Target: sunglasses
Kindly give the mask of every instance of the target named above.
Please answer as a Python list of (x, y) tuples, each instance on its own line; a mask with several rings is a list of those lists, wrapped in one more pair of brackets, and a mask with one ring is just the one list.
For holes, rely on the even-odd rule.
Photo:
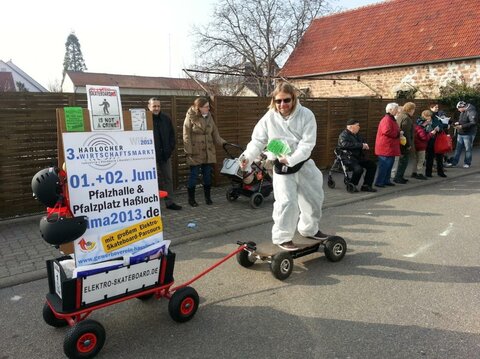
[(292, 100), (292, 98), (288, 98), (284, 99), (276, 99), (273, 101), (277, 104), (281, 104), (283, 101), (283, 103), (287, 103), (287, 104), (291, 102)]

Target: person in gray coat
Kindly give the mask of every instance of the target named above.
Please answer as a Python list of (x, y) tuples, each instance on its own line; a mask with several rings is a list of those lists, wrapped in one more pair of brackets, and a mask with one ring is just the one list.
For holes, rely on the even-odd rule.
[(446, 167), (451, 167), (456, 166), (459, 162), (461, 154), (465, 148), (464, 168), (470, 168), (472, 161), (472, 152), (473, 144), (477, 131), (478, 113), (475, 107), (471, 104), (463, 101), (459, 101), (456, 106), (460, 114), (458, 122), (453, 123), (457, 133), (457, 137), (455, 153), (449, 164), (446, 164)]

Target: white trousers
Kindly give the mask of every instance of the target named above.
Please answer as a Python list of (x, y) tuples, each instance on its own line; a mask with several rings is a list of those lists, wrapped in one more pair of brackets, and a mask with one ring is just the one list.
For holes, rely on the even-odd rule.
[(281, 175), (274, 173), (273, 178), (273, 188), (275, 199), (272, 216), (274, 223), (272, 230), (272, 243), (279, 244), (291, 241), (298, 226), (298, 232), (303, 236), (313, 236), (319, 229), (319, 224), (322, 214), (322, 207), (324, 199), (323, 184), (323, 176), (320, 170), (316, 166), (313, 160), (309, 159), (296, 174)]

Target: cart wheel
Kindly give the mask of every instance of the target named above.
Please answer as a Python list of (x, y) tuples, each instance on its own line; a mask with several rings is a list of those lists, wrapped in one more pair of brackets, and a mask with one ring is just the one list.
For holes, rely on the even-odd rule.
[(104, 327), (96, 321), (92, 320), (84, 320), (71, 327), (67, 333), (64, 342), (64, 352), (68, 358), (92, 358), (97, 355), (102, 348), (105, 342), (106, 336)]
[(230, 188), (226, 190), (226, 197), (227, 201), (232, 202), (238, 199), (239, 196), (234, 189)]
[(293, 270), (293, 259), (289, 252), (281, 252), (273, 256), (272, 261), (270, 264), (270, 268), (272, 273), (274, 277), (280, 280), (284, 280), (288, 278)]
[(332, 262), (336, 262), (341, 260), (344, 256), (347, 250), (347, 246), (345, 240), (338, 236), (334, 236), (327, 239), (324, 244), (324, 252), (328, 260)]
[(327, 183), (329, 188), (334, 189), (336, 184), (334, 180), (330, 177), (329, 176)]
[(264, 197), (263, 196), (261, 193), (257, 192), (258, 193), (254, 193), (250, 198), (250, 204), (252, 208), (256, 209), (260, 207), (263, 202)]
[(57, 318), (50, 307), (46, 302), (43, 307), (43, 318), (45, 322), (49, 325), (53, 327), (63, 327), (68, 325), (68, 322), (64, 319)]
[[(256, 259), (252, 254), (251, 252), (244, 250), (242, 250), (236, 254), (236, 258), (238, 263), (243, 267), (248, 268), (252, 266), (253, 266), (256, 261)], [(257, 245), (253, 242), (247, 242), (250, 244)]]
[(169, 313), (172, 319), (177, 322), (185, 322), (193, 318), (198, 308), (199, 300), (198, 294), (194, 288), (190, 287), (184, 287), (174, 292), (169, 302)]
[(346, 184), (346, 188), (349, 193), (354, 193), (355, 191), (355, 187), (356, 189), (355, 185), (349, 182)]
[(142, 301), (147, 301), (151, 299), (154, 295), (154, 293), (150, 293), (148, 294), (143, 295), (136, 297), (136, 298)]

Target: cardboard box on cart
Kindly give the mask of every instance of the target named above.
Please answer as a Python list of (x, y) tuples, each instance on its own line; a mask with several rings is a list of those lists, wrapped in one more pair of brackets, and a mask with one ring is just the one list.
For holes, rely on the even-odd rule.
[(71, 258), (69, 255), (46, 261), (49, 289), (47, 296), (48, 301), (52, 304), (57, 312), (68, 313), (79, 309), (109, 301), (122, 296), (173, 283), (173, 275), (175, 260), (175, 253), (169, 251), (167, 254), (152, 260), (89, 275), (75, 278), (68, 278), (60, 262)]

